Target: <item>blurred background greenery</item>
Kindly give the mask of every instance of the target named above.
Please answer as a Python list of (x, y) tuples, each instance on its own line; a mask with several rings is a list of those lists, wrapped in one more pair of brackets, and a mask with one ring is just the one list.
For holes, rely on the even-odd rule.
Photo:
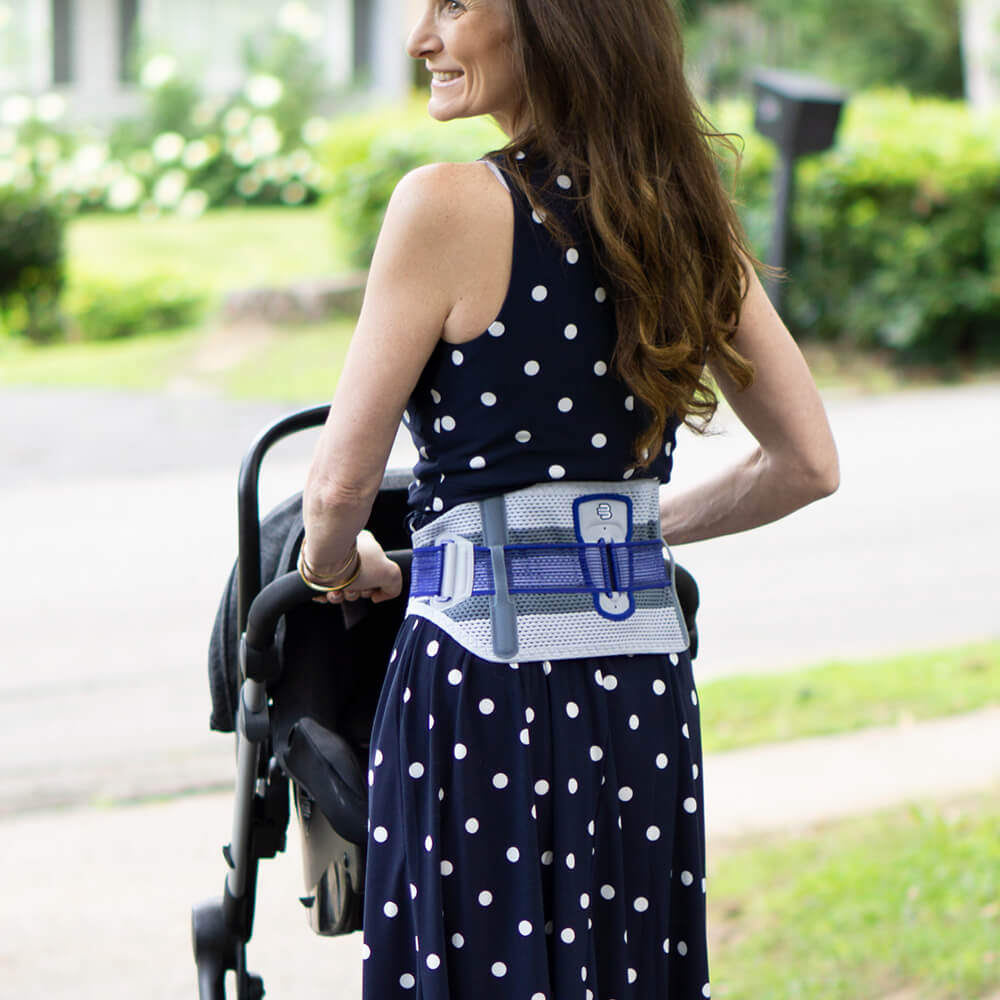
[[(135, 90), (142, 102), (101, 128), (68, 115), (60, 93), (10, 94), (0, 102), (0, 320), (8, 380), (43, 370), (25, 346), (107, 341), (209, 325), (227, 292), (366, 267), (389, 195), (401, 174), (425, 161), (476, 158), (504, 141), (488, 121), (430, 124), (420, 98), (389, 104), (366, 96), (363, 77), (353, 90), (333, 86), (325, 75), (321, 48), (282, 11), (272, 31), (257, 25), (241, 40), (242, 84), (226, 92), (208, 92), (182, 54), (136, 43)], [(784, 314), (796, 338), (906, 374), (927, 365), (935, 376), (953, 377), (996, 365), (1000, 352), (1000, 111), (971, 108), (965, 97), (960, 0), (745, 0), (684, 0), (690, 77), (715, 125), (740, 136), (741, 163), (722, 163), (756, 251), (764, 257), (772, 223), (774, 148), (753, 131), (752, 74), (762, 64), (804, 70), (848, 89), (850, 96), (834, 149), (800, 160)]]
[[(238, 87), (211, 88), (185, 54), (137, 37), (131, 56), (132, 110), (99, 124), (73, 114), (58, 88), (0, 92), (0, 384), (112, 386), (121, 389), (197, 388), (226, 395), (312, 402), (330, 396), (354, 325), (350, 306), (278, 324), (266, 309), (233, 309), (234, 296), (311, 287), (339, 274), (360, 286), (390, 193), (402, 174), (426, 161), (475, 159), (504, 142), (491, 122), (431, 123), (418, 94), (389, 103), (372, 93), (364, 64), (349, 87), (330, 81), (308, 3), (282, 4), (277, 21), (258, 20), (235, 42), (243, 63)], [(966, 6), (976, 3), (1000, 12), (995, 0), (684, 0), (690, 78), (715, 126), (739, 135), (740, 163), (720, 162), (755, 249), (764, 257), (772, 224), (774, 148), (754, 131), (751, 83), (756, 66), (804, 70), (845, 88), (850, 95), (833, 150), (801, 159), (784, 316), (823, 379), (878, 390), (920, 379), (995, 377), (1000, 356), (1000, 95), (970, 103)], [(800, 835), (734, 844), (713, 859), (710, 898), (717, 998), (994, 1000), (1000, 987), (1000, 853), (996, 796), (893, 812)], [(720, 750), (968, 711), (997, 703), (1000, 645), (992, 644), (871, 664), (829, 664), (776, 678), (754, 677), (705, 685), (701, 698), (709, 749)], [(14, 22), (0, 1), (0, 52), (9, 57)]]
[(700, 82), (709, 97), (744, 92), (753, 65), (774, 65), (811, 72), (854, 91), (899, 86), (913, 93), (953, 98), (965, 97), (961, 41), (961, 0), (797, 0), (748, 0), (739, 4), (726, 0), (683, 0), (688, 17), (687, 50)]

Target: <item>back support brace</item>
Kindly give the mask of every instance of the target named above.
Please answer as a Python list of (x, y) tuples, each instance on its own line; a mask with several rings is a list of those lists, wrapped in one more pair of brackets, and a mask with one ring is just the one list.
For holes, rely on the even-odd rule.
[(679, 653), (688, 647), (688, 637), (673, 585), (673, 561), (659, 536), (658, 483), (654, 480), (606, 483), (578, 482), (543, 484), (485, 500), (459, 505), (413, 534), (414, 557), (408, 613), (430, 619), (475, 655), (496, 662), (506, 662), (645, 652)]

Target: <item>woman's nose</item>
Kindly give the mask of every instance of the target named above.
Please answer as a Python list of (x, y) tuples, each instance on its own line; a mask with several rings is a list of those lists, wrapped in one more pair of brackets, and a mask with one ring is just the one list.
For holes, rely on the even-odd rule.
[(426, 10), (412, 29), (407, 41), (407, 52), (413, 59), (422, 59), (439, 51), (442, 46), (440, 38), (433, 30), (433, 21), (430, 11)]

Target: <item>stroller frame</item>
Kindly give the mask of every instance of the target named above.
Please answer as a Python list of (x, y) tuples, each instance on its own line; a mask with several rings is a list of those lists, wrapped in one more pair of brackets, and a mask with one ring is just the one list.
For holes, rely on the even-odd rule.
[[(237, 629), (239, 636), (239, 691), (236, 715), (237, 770), (232, 834), (222, 851), (228, 868), (221, 896), (192, 908), (192, 937), (200, 1000), (226, 1000), (226, 973), (235, 972), (237, 1000), (259, 1000), (265, 993), (262, 978), (247, 969), (247, 946), (253, 931), (259, 862), (285, 850), (290, 811), (290, 786), (300, 824), (306, 879), (312, 894), (302, 897), (313, 931), (323, 935), (338, 935), (361, 929), (367, 820), (366, 764), (359, 757), (367, 751), (367, 731), (350, 742), (325, 715), (318, 721), (310, 717), (316, 692), (303, 701), (280, 691), (282, 674), (294, 668), (294, 656), (276, 640), (280, 624), (286, 618), (286, 637), (294, 633), (295, 615), (322, 613), (337, 643), (328, 653), (350, 646), (349, 636), (360, 633), (348, 650), (366, 656), (374, 687), (366, 693), (366, 712), (373, 711), (388, 659), (388, 649), (404, 616), (411, 555), (404, 526), (409, 471), (390, 471), (385, 476), (367, 525), (403, 570), (404, 586), (401, 598), (375, 606), (365, 600), (341, 607), (341, 615), (311, 603), (315, 595), (295, 571), (284, 572), (262, 587), (259, 476), (266, 453), (285, 437), (322, 424), (328, 416), (328, 404), (296, 411), (264, 428), (249, 447), (240, 468), (238, 491)], [(699, 597), (696, 582), (684, 568), (675, 563), (675, 585), (690, 636), (692, 657), (697, 651), (696, 613)], [(282, 702), (291, 702), (288, 718), (282, 719)], [(381, 673), (371, 670), (371, 661), (381, 659)], [(327, 690), (320, 690), (320, 700), (333, 700)], [(369, 628), (354, 628), (369, 618)], [(323, 674), (335, 673), (327, 662)]]
[[(273, 692), (283, 673), (276, 636), (280, 620), (315, 597), (295, 572), (287, 572), (262, 587), (259, 480), (262, 463), (269, 450), (283, 438), (324, 423), (330, 407), (322, 405), (295, 412), (267, 426), (250, 445), (240, 468), (238, 490), (237, 630), (239, 635), (239, 692), (235, 724), (237, 751), (236, 786), (231, 840), (222, 850), (228, 869), (221, 899), (202, 903), (192, 909), (192, 939), (201, 1000), (225, 1000), (225, 973), (235, 972), (237, 1000), (256, 1000), (265, 994), (262, 979), (247, 969), (246, 946), (252, 936), (259, 862), (284, 851), (290, 814), (289, 783), (302, 775), (289, 773), (289, 759), (317, 782), (333, 784), (330, 795), (319, 796), (320, 808), (298, 780), (290, 783), (302, 828), (304, 860), (314, 891), (303, 899), (314, 931), (329, 936), (360, 928), (367, 807), (363, 788), (359, 788), (357, 753), (338, 734), (314, 724), (296, 752), (280, 754), (276, 746)], [(369, 525), (380, 537), (404, 540), (402, 518), (409, 475), (387, 474)], [(332, 609), (318, 609), (345, 628), (364, 615), (366, 609), (344, 608), (341, 617)], [(409, 552), (402, 550), (390, 553), (408, 572)]]

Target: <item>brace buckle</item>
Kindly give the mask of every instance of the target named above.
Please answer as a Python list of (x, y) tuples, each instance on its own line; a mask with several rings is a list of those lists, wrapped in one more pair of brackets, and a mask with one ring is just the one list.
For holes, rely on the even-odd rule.
[(449, 607), (462, 602), (472, 595), (474, 575), (475, 555), (473, 543), (463, 536), (449, 534), (440, 537), (436, 542), (442, 547), (443, 557), (441, 583), (439, 595), (430, 598), (431, 605), (441, 608)]

